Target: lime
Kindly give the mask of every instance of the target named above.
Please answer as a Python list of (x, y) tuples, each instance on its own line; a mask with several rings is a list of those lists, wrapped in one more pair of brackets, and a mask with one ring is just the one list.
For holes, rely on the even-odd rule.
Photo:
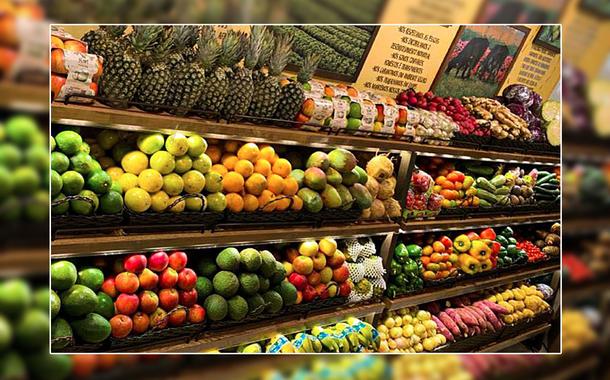
[(121, 165), (124, 171), (133, 174), (138, 175), (144, 170), (148, 167), (148, 158), (143, 152), (137, 151), (132, 151), (124, 155), (121, 161)]
[(117, 182), (121, 176), (124, 172), (122, 168), (116, 166), (112, 166), (105, 169), (105, 171), (109, 174), (113, 181), (113, 182)]
[(187, 154), (192, 157), (198, 157), (205, 152), (207, 148), (207, 144), (206, 140), (202, 137), (198, 135), (193, 135), (187, 138), (188, 144), (188, 149)]
[(83, 152), (90, 155), (91, 149), (90, 145), (86, 142), (83, 142), (79, 148), (79, 152)]
[(203, 207), (204, 203), (203, 199), (202, 199), (198, 197), (195, 197), (191, 198), (187, 198), (185, 199), (186, 205), (186, 209), (190, 211), (201, 211)]
[(25, 156), (26, 162), (31, 166), (35, 168), (40, 171), (48, 170), (49, 164), (49, 153), (46, 147), (42, 146), (32, 146), (27, 149)]
[(61, 176), (63, 184), (62, 190), (64, 194), (69, 195), (75, 195), (79, 193), (83, 189), (84, 185), (84, 180), (83, 176), (79, 173), (75, 171), (65, 171)]
[(21, 158), (22, 154), (20, 149), (16, 146), (12, 144), (8, 143), (0, 144), (0, 164), (10, 169), (15, 168), (21, 162)]
[(24, 212), (28, 220), (37, 221), (41, 221), (45, 220), (48, 216), (49, 210), (49, 194), (47, 190), (38, 190), (35, 194), (25, 205)]
[(181, 194), (184, 188), (184, 182), (181, 176), (175, 173), (171, 173), (163, 177), (163, 190), (169, 195), (177, 195)]
[(94, 291), (98, 291), (101, 287), (104, 280), (104, 274), (99, 268), (87, 268), (81, 269), (78, 273), (77, 284), (83, 285), (89, 288)]
[(122, 158), (129, 152), (133, 150), (133, 148), (129, 143), (122, 141), (118, 143), (112, 148), (112, 157), (116, 163), (121, 162)]
[(209, 171), (212, 166), (212, 162), (210, 157), (204, 153), (201, 154), (194, 159), (192, 164), (192, 168), (204, 174), (205, 174)]
[[(53, 215), (61, 215), (67, 213), (70, 205), (69, 202), (66, 201), (64, 202), (51, 207), (51, 211)], [(63, 194), (61, 193), (56, 196), (56, 197), (52, 199), (52, 204), (58, 201), (65, 199), (67, 197)]]
[(125, 203), (127, 207), (131, 210), (135, 212), (144, 212), (150, 208), (151, 204), (151, 198), (148, 192), (142, 189), (138, 188), (133, 188), (128, 190), (125, 194)]
[(50, 150), (53, 151), (55, 150), (56, 146), (56, 142), (54, 137), (52, 135), (50, 138)]
[(69, 158), (63, 153), (58, 151), (55, 151), (51, 153), (51, 168), (56, 171), (60, 174), (64, 172), (69, 169), (70, 162)]
[(96, 168), (95, 160), (88, 154), (83, 152), (81, 152), (71, 157), (70, 162), (71, 160), (71, 168), (76, 171), (84, 175), (89, 174), (92, 170)]
[(109, 174), (102, 170), (98, 170), (89, 174), (87, 181), (87, 187), (91, 190), (98, 194), (103, 194), (107, 193), (110, 189), (112, 184), (112, 180)]
[(200, 172), (196, 170), (191, 170), (182, 175), (184, 183), (184, 191), (189, 194), (196, 193), (201, 193), (205, 186), (205, 179), (204, 175)]
[(347, 126), (346, 129), (349, 130), (356, 130), (360, 128), (361, 124), (361, 120), (356, 118), (348, 118)]
[(112, 182), (111, 191), (114, 191), (119, 193), (120, 194), (124, 193), (120, 183), (119, 184), (118, 180)]
[(156, 212), (162, 212), (166, 210), (169, 204), (169, 197), (167, 193), (163, 191), (158, 191), (151, 196), (151, 209)]
[(123, 193), (125, 193), (129, 190), (138, 186), (138, 177), (135, 175), (131, 173), (124, 173), (119, 177), (118, 182), (121, 187)]
[(208, 204), (208, 208), (210, 211), (219, 212), (223, 212), (226, 207), (226, 199), (223, 193), (217, 192), (215, 193), (209, 194), (207, 197)]
[(60, 310), (61, 304), (60, 298), (54, 290), (51, 290), (50, 295), (51, 313), (51, 317), (52, 319), (56, 317)]
[(156, 170), (162, 174), (168, 174), (173, 172), (176, 163), (173, 155), (166, 151), (157, 151), (151, 156), (150, 161), (150, 167)]
[(138, 179), (138, 186), (143, 189), (149, 192), (149, 193), (153, 193), (159, 191), (163, 186), (163, 178), (159, 172), (153, 169), (145, 169), (139, 174)]
[(64, 130), (55, 136), (56, 143), (59, 149), (65, 154), (70, 156), (76, 154), (79, 150), (80, 147), (83, 142), (81, 136), (77, 133), (73, 131), (69, 130)]
[(349, 119), (350, 118), (362, 119), (361, 107), (360, 103), (355, 102), (351, 102), (350, 105), (350, 109), (348, 115)]
[(221, 174), (214, 171), (211, 171), (205, 174), (206, 184), (205, 190), (210, 193), (219, 192), (222, 190), (222, 182), (223, 178)]
[(106, 129), (100, 132), (96, 137), (96, 140), (100, 147), (105, 150), (110, 150), (119, 142), (120, 138), (118, 132), (114, 130)]
[(3, 166), (0, 166), (0, 200), (7, 196), (11, 194), (13, 189), (13, 179), (12, 175), (8, 169)]
[(183, 200), (180, 201), (175, 204), (174, 203), (175, 202), (181, 197), (179, 196), (174, 196), (169, 199), (169, 206), (173, 205), (174, 204), (172, 208), (169, 209), (170, 212), (174, 212), (176, 213), (183, 212), (185, 208), (185, 201)]
[(121, 193), (111, 190), (100, 197), (100, 208), (103, 214), (116, 214), (121, 212), (123, 208), (123, 199)]
[(184, 173), (188, 171), (192, 168), (192, 160), (190, 156), (186, 155), (178, 157), (175, 158), (175, 167), (174, 171), (180, 174)]
[(146, 154), (150, 155), (162, 149), (164, 145), (165, 141), (163, 135), (160, 133), (145, 133), (138, 136), (137, 143), (138, 149)]
[(100, 164), (97, 160), (93, 159), (93, 160), (90, 171), (89, 173), (100, 170), (102, 170), (102, 168)]
[(83, 190), (77, 195), (87, 198), (91, 199), (93, 201), (93, 205), (89, 202), (85, 200), (70, 200), (70, 207), (73, 212), (80, 215), (91, 215), (98, 209), (99, 205), (99, 200), (97, 196), (93, 191), (89, 190)]
[(26, 195), (33, 194), (37, 190), (40, 185), (41, 181), (40, 175), (38, 173), (34, 168), (27, 166), (21, 166), (16, 169), (13, 173), (14, 185), (14, 192), (19, 195)]
[[(51, 170), (51, 196), (55, 196), (61, 192), (63, 185), (63, 181), (61, 175), (54, 170)], [(0, 179), (0, 186), (4, 186), (4, 182)], [(2, 170), (0, 170), (0, 178), (3, 178), (2, 177)], [(2, 191), (0, 191), (1, 195)]]
[(166, 138), (165, 147), (167, 151), (175, 156), (180, 156), (185, 155), (188, 151), (189, 147), (189, 143), (187, 137), (181, 133), (176, 133)]
[(24, 147), (32, 145), (36, 136), (40, 134), (36, 120), (30, 116), (20, 115), (11, 117), (5, 124), (5, 131), (8, 138), (18, 145)]

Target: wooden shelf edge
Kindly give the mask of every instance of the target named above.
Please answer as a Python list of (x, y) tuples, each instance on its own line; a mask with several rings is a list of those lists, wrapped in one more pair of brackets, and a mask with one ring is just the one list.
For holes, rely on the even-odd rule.
[(454, 297), (518, 281), (524, 280), (529, 278), (554, 272), (561, 269), (560, 263), (554, 262), (540, 267), (532, 268), (522, 268), (513, 273), (508, 273), (502, 274), (486, 279), (475, 279), (467, 280), (461, 283), (454, 284), (448, 288), (432, 288), (427, 292), (411, 295), (403, 296), (399, 298), (391, 299), (386, 298), (385, 301), (388, 310), (394, 310), (423, 304), (435, 301)]
[(551, 323), (543, 323), (543, 324), (533, 327), (530, 329), (515, 336), (502, 341), (493, 343), (482, 348), (476, 351), (482, 353), (491, 353), (499, 351), (510, 347), (521, 342), (538, 335), (544, 333), (551, 328)]
[(233, 123), (228, 124), (196, 118), (177, 117), (164, 114), (154, 114), (133, 110), (124, 110), (114, 109), (103, 106), (69, 105), (55, 102), (52, 106), (52, 121), (70, 125), (111, 128), (136, 131), (155, 130), (171, 133), (177, 129), (187, 132), (195, 132), (211, 138), (242, 139), (246, 137), (253, 142), (273, 142), (289, 145), (302, 145), (316, 147), (340, 147), (352, 149), (375, 151), (379, 150), (390, 151), (410, 151), (458, 157), (469, 159), (483, 158), (515, 162), (550, 164), (560, 164), (561, 160), (559, 155), (537, 155), (530, 152), (526, 154), (471, 149), (456, 147), (413, 143), (397, 140), (345, 135), (338, 135), (271, 126)]
[(0, 278), (9, 278), (19, 276), (45, 275), (48, 274), (49, 266), (49, 253), (48, 249), (40, 248), (20, 248), (18, 249), (12, 249), (5, 252), (0, 252)]
[(590, 283), (580, 285), (578, 284), (564, 284), (563, 295), (562, 301), (567, 304), (578, 302), (584, 299), (589, 298), (597, 297), (601, 293), (610, 291), (610, 281), (602, 279), (597, 281)]
[(28, 112), (47, 113), (49, 109), (50, 95), (49, 89), (47, 85), (42, 85), (24, 84), (5, 81), (0, 81), (0, 109), (7, 109), (19, 112)]
[(348, 238), (352, 237), (382, 235), (399, 231), (398, 223), (358, 223), (353, 225), (331, 226), (324, 226), (319, 228), (307, 227), (278, 228), (211, 231), (200, 232), (196, 231), (117, 235), (93, 236), (78, 236), (67, 238), (59, 238), (52, 242), (51, 253), (52, 258), (63, 258), (79, 256), (93, 256), (97, 254), (118, 254), (128, 252), (161, 249), (212, 248), (223, 245), (231, 245), (236, 246), (249, 244), (298, 241), (315, 238), (322, 238), (327, 236)]
[(473, 228), (494, 227), (508, 225), (528, 224), (544, 222), (553, 222), (561, 220), (560, 212), (552, 213), (531, 214), (508, 216), (485, 216), (462, 219), (458, 220), (454, 219), (441, 219), (419, 220), (413, 220), (405, 222), (401, 222), (401, 232), (407, 233), (418, 232), (445, 231)]
[(300, 319), (291, 319), (295, 316), (286, 316), (271, 320), (264, 320), (251, 325), (246, 325), (229, 328), (221, 332), (210, 331), (203, 334), (198, 340), (185, 343), (175, 342), (168, 344), (160, 344), (156, 346), (143, 348), (132, 352), (165, 353), (191, 353), (222, 349), (237, 346), (241, 344), (253, 342), (266, 338), (275, 333), (291, 334), (308, 329), (319, 324), (328, 324), (340, 321), (350, 316), (361, 318), (369, 315), (381, 313), (385, 307), (383, 302), (371, 303), (371, 304), (342, 307), (338, 309), (315, 312)]

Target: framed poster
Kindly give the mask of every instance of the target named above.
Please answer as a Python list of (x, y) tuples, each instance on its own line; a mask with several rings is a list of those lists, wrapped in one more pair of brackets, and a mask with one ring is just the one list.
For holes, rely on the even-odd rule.
[(533, 42), (546, 48), (556, 53), (560, 52), (561, 44), (561, 25), (544, 25), (546, 26), (541, 26)]
[(497, 25), (471, 25), (460, 28), (448, 53), (432, 85), (432, 89), (436, 95), (457, 97), (468, 96), (493, 97), (497, 94), (513, 64), (530, 30), (524, 27)]

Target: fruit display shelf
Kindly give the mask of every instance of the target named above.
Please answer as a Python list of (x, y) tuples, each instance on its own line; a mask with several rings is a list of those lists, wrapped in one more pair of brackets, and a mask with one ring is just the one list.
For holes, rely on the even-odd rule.
[(537, 213), (509, 215), (481, 216), (469, 217), (458, 219), (425, 219), (421, 220), (415, 219), (403, 221), (400, 222), (401, 228), (401, 233), (411, 233), (458, 230), (473, 228), (495, 227), (499, 226), (541, 223), (560, 221), (560, 212), (551, 212), (549, 213)]
[(457, 282), (441, 286), (426, 288), (419, 292), (410, 294), (393, 299), (384, 299), (388, 310), (396, 310), (408, 307), (424, 304), (430, 302), (463, 295), (478, 291), (528, 279), (534, 277), (552, 273), (561, 269), (558, 261), (550, 260), (549, 261), (532, 264), (510, 271), (498, 274), (493, 272), (485, 274), (485, 277), (479, 276), (469, 279), (461, 280)]
[(7, 81), (0, 81), (0, 94), (4, 94), (0, 98), (0, 109), (5, 109), (15, 111), (25, 112), (44, 113), (48, 112), (49, 105), (48, 107), (49, 97), (47, 85), (37, 85), (16, 83)]
[(547, 322), (541, 324), (535, 325), (531, 327), (512, 336), (510, 335), (505, 339), (495, 342), (489, 344), (478, 348), (473, 352), (490, 353), (499, 352), (531, 338), (535, 337), (546, 332), (551, 328), (551, 324)]
[(0, 278), (9, 278), (21, 276), (36, 275), (44, 275), (48, 273), (48, 248), (23, 248), (11, 249), (9, 248), (0, 253)]
[(315, 325), (322, 325), (337, 322), (351, 316), (358, 318), (369, 317), (382, 312), (385, 306), (381, 301), (376, 303), (362, 304), (342, 307), (332, 310), (315, 311), (304, 315), (297, 319), (292, 315), (281, 316), (273, 320), (273, 323), (263, 321), (215, 330), (208, 330), (201, 333), (196, 340), (186, 341), (175, 341), (171, 342), (165, 341), (161, 343), (135, 349), (141, 352), (172, 353), (189, 352), (201, 352), (232, 347), (240, 344), (257, 341), (275, 332), (289, 333), (296, 332), (311, 328)]
[(229, 139), (247, 139), (251, 142), (272, 142), (289, 145), (299, 145), (315, 147), (342, 147), (348, 149), (371, 151), (379, 150), (393, 152), (406, 151), (417, 152), (418, 154), (469, 159), (494, 160), (506, 162), (515, 162), (541, 164), (560, 164), (560, 155), (525, 153), (516, 153), (449, 146), (423, 144), (391, 139), (386, 139), (346, 134), (334, 134), (255, 124), (229, 123), (193, 118), (176, 117), (164, 114), (152, 114), (135, 110), (122, 110), (109, 108), (96, 103), (94, 106), (54, 103), (52, 107), (52, 122), (66, 125), (97, 127), (136, 131), (158, 131), (170, 133), (178, 129), (187, 132), (196, 132), (205, 137)]
[(221, 246), (229, 244), (235, 246), (264, 242), (269, 243), (276, 243), (321, 238), (329, 236), (344, 237), (354, 237), (384, 235), (398, 231), (398, 225), (394, 223), (380, 222), (374, 223), (359, 223), (351, 225), (347, 228), (343, 226), (325, 226), (318, 228), (313, 228), (308, 226), (281, 228), (255, 228), (239, 230), (196, 231), (180, 232), (181, 231), (155, 233), (106, 235), (102, 236), (80, 236), (76, 235), (53, 240), (51, 247), (51, 255), (53, 259), (65, 258), (81, 256), (93, 256), (97, 254), (116, 254), (161, 248), (200, 248)]

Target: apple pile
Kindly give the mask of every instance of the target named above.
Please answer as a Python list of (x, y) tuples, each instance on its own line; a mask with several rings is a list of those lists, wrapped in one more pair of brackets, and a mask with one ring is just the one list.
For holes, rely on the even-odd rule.
[(489, 135), (489, 129), (480, 128), (476, 120), (464, 106), (460, 100), (456, 98), (435, 96), (432, 91), (423, 92), (417, 92), (413, 89), (408, 89), (399, 93), (396, 98), (398, 104), (405, 106), (410, 106), (419, 108), (434, 112), (438, 111), (442, 112), (451, 118), (459, 127), (459, 133), (468, 135), (473, 134), (479, 136), (484, 136)]
[(297, 298), (305, 303), (311, 302), (317, 299), (323, 300), (334, 296), (347, 297), (352, 289), (352, 284), (349, 280), (349, 270), (343, 253), (337, 249), (337, 242), (331, 238), (323, 238), (318, 242), (311, 240), (304, 241), (298, 247), (290, 246), (283, 252), (283, 263), (288, 281), (297, 289)]
[(197, 274), (191, 269), (186, 267), (188, 259), (186, 253), (179, 251), (168, 253), (161, 251), (153, 252), (148, 258), (142, 254), (131, 254), (123, 260), (117, 260), (114, 266), (116, 275), (106, 277), (100, 290), (114, 300), (115, 314), (110, 320), (112, 338), (121, 339), (131, 334), (141, 334), (151, 329), (162, 329), (169, 326), (176, 327), (191, 323), (202, 323), (205, 319), (206, 312), (204, 308), (197, 304), (197, 292), (195, 288), (197, 281)]
[(406, 202), (406, 206), (402, 216), (405, 218), (417, 218), (435, 216), (440, 212), (442, 204), (444, 198), (438, 193), (433, 191), (434, 184), (431, 176), (424, 171), (419, 169), (415, 169), (412, 174), (410, 185), (407, 195)]

